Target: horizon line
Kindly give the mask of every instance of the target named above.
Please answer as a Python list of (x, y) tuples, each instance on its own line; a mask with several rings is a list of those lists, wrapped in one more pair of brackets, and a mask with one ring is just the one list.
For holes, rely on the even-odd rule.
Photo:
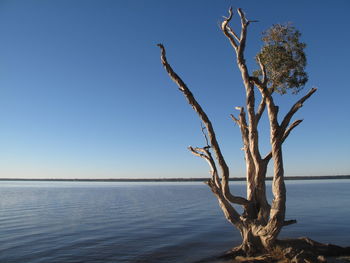
[[(202, 181), (204, 182), (210, 179), (207, 177), (202, 177), (198, 178), (105, 178), (101, 179), (95, 178), (71, 178), (73, 179), (67, 178), (0, 178), (0, 181), (65, 181), (69, 182), (73, 181), (82, 182), (195, 182)], [(337, 179), (350, 179), (350, 175), (329, 175), (325, 176), (287, 176), (283, 178), (286, 180), (314, 180)], [(229, 178), (229, 181), (245, 181), (247, 177), (236, 177), (234, 178)], [(272, 181), (273, 177), (266, 177), (266, 181)]]

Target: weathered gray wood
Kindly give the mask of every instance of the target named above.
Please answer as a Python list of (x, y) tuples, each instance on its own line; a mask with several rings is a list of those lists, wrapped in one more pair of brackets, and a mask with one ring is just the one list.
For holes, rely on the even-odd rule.
[[(232, 195), (229, 188), (229, 169), (223, 156), (220, 148), (216, 138), (215, 132), (211, 123), (207, 115), (204, 111), (200, 105), (196, 100), (191, 92), (183, 81), (174, 71), (170, 65), (167, 61), (166, 54), (166, 50), (162, 44), (158, 44), (161, 50), (161, 60), (164, 67), (173, 81), (177, 84), (180, 90), (184, 95), (188, 102), (197, 113), (200, 118), (204, 124), (208, 132), (210, 146), (214, 152), (220, 168), (221, 168), (221, 175), (222, 179), (221, 184), (221, 189), (216, 189), (213, 191), (218, 197), (222, 195), (227, 200), (233, 203), (245, 205), (249, 203), (245, 198)], [(230, 212), (234, 213), (229, 217), (234, 219), (236, 224), (240, 221), (239, 215), (234, 208), (228, 208), (226, 202), (223, 200), (219, 200), (221, 205), (223, 205), (226, 212)], [(208, 163), (212, 166), (210, 158), (207, 154), (202, 156), (197, 154), (198, 150), (196, 151), (192, 148), (190, 148), (191, 152), (203, 158), (205, 156)]]
[[(205, 126), (201, 128), (207, 144), (203, 147), (188, 147), (193, 154), (205, 160), (209, 164), (211, 177), (207, 182), (207, 184), (218, 200), (220, 206), (227, 220), (238, 228), (241, 234), (243, 242), (240, 246), (233, 249), (231, 253), (247, 256), (261, 254), (270, 255), (272, 251), (279, 251), (285, 253), (286, 258), (293, 258), (286, 255), (296, 253), (292, 260), (297, 259), (298, 255), (306, 255), (298, 245), (288, 247), (277, 240), (278, 235), (284, 226), (296, 223), (296, 220), (286, 220), (286, 189), (284, 181), (284, 169), (282, 149), (282, 144), (293, 130), (303, 121), (298, 119), (290, 124), (292, 117), (302, 107), (304, 102), (316, 92), (315, 87), (294, 104), (282, 120), (281, 125), (278, 120), (279, 109), (274, 100), (273, 94), (274, 90), (273, 85), (268, 86), (269, 81), (266, 72), (265, 65), (257, 58), (262, 74), (259, 78), (250, 75), (244, 56), (248, 27), (251, 21), (247, 20), (244, 13), (241, 9), (237, 9), (242, 27), (239, 35), (228, 25), (234, 16), (230, 7), (228, 17), (224, 17), (221, 27), (223, 33), (229, 41), (235, 52), (237, 65), (240, 71), (246, 94), (246, 107), (235, 107), (239, 112), (238, 118), (231, 114), (231, 118), (239, 126), (242, 138), (246, 167), (247, 198), (236, 196), (231, 193), (229, 185), (229, 170), (216, 138), (213, 126), (207, 115), (184, 82), (174, 71), (167, 60), (165, 46), (158, 44), (161, 51), (161, 61), (169, 76), (176, 84)], [(258, 123), (266, 111), (270, 126), (270, 139), (271, 151), (262, 159), (259, 148), (259, 140)], [(273, 160), (273, 175), (272, 186), (273, 200), (270, 206), (266, 194), (266, 178), (267, 168), (270, 160)], [(244, 206), (244, 212), (240, 215), (231, 204), (238, 204)], [(261, 93), (261, 100), (256, 110), (255, 99), (255, 92)], [(304, 244), (308, 240), (302, 240), (295, 243)], [(211, 150), (213, 150), (215, 158), (212, 157)], [(208, 134), (209, 140), (205, 132), (205, 128)], [(276, 261), (276, 256), (271, 258)]]

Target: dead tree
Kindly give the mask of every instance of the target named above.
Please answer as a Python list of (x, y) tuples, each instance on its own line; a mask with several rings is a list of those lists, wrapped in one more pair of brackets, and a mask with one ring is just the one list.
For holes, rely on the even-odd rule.
[[(248, 20), (241, 9), (237, 10), (241, 24), (240, 34), (236, 33), (229, 25), (233, 16), (231, 8), (228, 17), (224, 17), (221, 27), (222, 32), (226, 36), (235, 52), (237, 65), (242, 77), (246, 95), (246, 107), (235, 107), (239, 112), (238, 117), (231, 115), (234, 122), (239, 126), (242, 137), (246, 166), (247, 197), (238, 196), (230, 191), (229, 182), (229, 168), (222, 153), (212, 124), (206, 113), (197, 101), (190, 90), (181, 78), (175, 72), (167, 60), (165, 46), (158, 44), (161, 51), (161, 61), (169, 76), (176, 84), (205, 126), (206, 131), (205, 138), (208, 144), (203, 147), (189, 147), (190, 151), (195, 155), (204, 159), (210, 165), (211, 178), (206, 182), (217, 198), (220, 206), (227, 220), (235, 226), (240, 232), (243, 240), (241, 245), (233, 249), (231, 253), (233, 257), (238, 255), (249, 256), (265, 255), (265, 258), (276, 258), (276, 251), (284, 251), (282, 256), (299, 261), (307, 257), (312, 263), (323, 259), (318, 256), (320, 251), (315, 244), (319, 244), (326, 251), (325, 246), (307, 239), (301, 239), (297, 241), (278, 241), (277, 237), (283, 227), (295, 223), (296, 220), (285, 220), (286, 204), (286, 189), (284, 179), (284, 169), (282, 151), (282, 145), (292, 130), (300, 124), (302, 120), (291, 121), (293, 116), (316, 91), (313, 87), (309, 92), (294, 104), (280, 122), (278, 116), (279, 111), (274, 99), (273, 93), (284, 93), (291, 88), (295, 94), (304, 86), (307, 80), (307, 75), (304, 70), (306, 63), (306, 58), (303, 52), (305, 44), (299, 41), (300, 33), (289, 25), (276, 25), (264, 33), (265, 45), (256, 58), (259, 69), (251, 74), (246, 64), (244, 54), (248, 27), (253, 21)], [(260, 154), (258, 124), (262, 115), (266, 110), (270, 126), (270, 137), (271, 151), (264, 156)], [(270, 205), (266, 195), (266, 179), (267, 167), (271, 159), (273, 162), (273, 176), (272, 187), (273, 199)], [(242, 205), (244, 212), (240, 215), (232, 204)], [(261, 94), (261, 101), (256, 105), (255, 93)]]

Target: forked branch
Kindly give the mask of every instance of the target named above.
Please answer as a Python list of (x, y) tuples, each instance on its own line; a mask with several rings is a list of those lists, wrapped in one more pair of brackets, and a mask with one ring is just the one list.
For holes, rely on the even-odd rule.
[(225, 35), (229, 40), (231, 44), (236, 51), (237, 53), (238, 45), (236, 42), (237, 39), (238, 43), (240, 40), (236, 33), (228, 26), (228, 24), (231, 20), (233, 16), (232, 7), (229, 10), (229, 17), (223, 17), (225, 18), (221, 25), (221, 28)]
[(302, 107), (304, 102), (309, 98), (316, 92), (317, 88), (312, 88), (308, 93), (294, 104), (284, 118), (281, 124), (281, 128), (283, 132), (287, 127), (288, 126), (291, 119), (296, 112)]
[[(292, 130), (300, 124), (303, 120), (297, 120), (293, 122), (285, 131), (283, 135), (281, 141), (281, 145), (284, 142), (289, 135)], [(265, 156), (264, 160), (268, 162), (272, 157), (272, 151), (271, 151)]]
[(215, 183), (218, 188), (221, 189), (221, 183), (218, 174), (216, 166), (214, 159), (213, 159), (208, 146), (201, 148), (197, 148), (199, 147), (194, 148), (190, 146), (190, 147), (187, 148), (195, 155), (204, 159), (209, 164), (211, 171), (212, 179)]
[[(250, 21), (247, 20), (243, 11), (239, 8), (238, 7), (237, 11), (241, 19), (241, 29), (240, 40), (240, 44), (237, 50), (237, 56), (239, 65), (240, 64), (244, 64), (245, 68), (246, 68), (245, 62), (244, 59), (244, 53), (246, 41), (247, 32), (247, 28), (250, 22)], [(249, 76), (248, 72), (244, 72), (248, 75), (246, 76), (249, 77)], [(246, 71), (248, 70), (246, 69), (245, 69)], [(240, 66), (241, 68), (241, 65)], [(242, 72), (242, 69), (241, 70)]]
[[(241, 22), (241, 30), (239, 38), (238, 45), (235, 41), (233, 44), (233, 36), (228, 34), (228, 24), (232, 17), (232, 7), (229, 10), (229, 17), (222, 22), (222, 30), (224, 34), (229, 40), (234, 48), (236, 52), (237, 63), (240, 70), (246, 91), (246, 99), (247, 103), (248, 125), (244, 125), (248, 128), (246, 129), (240, 125), (241, 129), (242, 136), (244, 141), (245, 147), (249, 147), (250, 154), (253, 159), (255, 163), (259, 163), (261, 160), (258, 144), (258, 136), (257, 123), (255, 109), (255, 103), (254, 86), (250, 79), (250, 77), (244, 56), (245, 44), (246, 44), (247, 28), (250, 22), (246, 18), (244, 13), (241, 9), (237, 9)], [(261, 113), (258, 114), (261, 115), (264, 108), (263, 106)]]
[(242, 137), (242, 140), (244, 144), (245, 150), (247, 146), (248, 151), (249, 149), (249, 132), (245, 114), (244, 107), (236, 107), (236, 109), (240, 111), (239, 115), (239, 119), (238, 119), (232, 114), (230, 115), (231, 117), (237, 124), (240, 128)]
[(221, 170), (222, 180), (222, 192), (224, 197), (230, 202), (245, 205), (249, 203), (246, 199), (232, 195), (229, 188), (229, 169), (223, 156), (221, 150), (217, 141), (215, 133), (212, 125), (207, 115), (199, 104), (194, 97), (192, 93), (188, 88), (181, 78), (176, 74), (170, 65), (167, 61), (166, 54), (166, 50), (162, 44), (158, 44), (158, 46), (161, 50), (161, 61), (168, 74), (173, 81), (177, 84), (180, 90), (184, 95), (188, 102), (192, 107), (198, 115), (204, 124), (206, 128), (208, 133), (209, 141), (210, 145), (213, 150), (218, 163)]
[(158, 44), (161, 50), (161, 60), (164, 67), (168, 73), (170, 77), (178, 86), (180, 90), (184, 95), (188, 102), (192, 107), (198, 115), (206, 127), (208, 132), (209, 142), (214, 151), (217, 160), (222, 171), (223, 177), (229, 177), (229, 170), (227, 165), (222, 154), (218, 143), (216, 137), (212, 124), (207, 115), (199, 104), (194, 97), (192, 93), (187, 86), (183, 81), (174, 71), (170, 65), (167, 61), (166, 56), (166, 52), (164, 47), (162, 44)]
[(194, 155), (202, 158), (206, 160), (209, 165), (211, 169), (211, 173), (212, 177), (211, 182), (215, 182), (215, 187), (218, 188), (217, 191), (221, 192), (223, 197), (230, 202), (235, 204), (244, 205), (248, 205), (249, 201), (242, 197), (233, 195), (229, 192), (221, 191), (222, 190), (222, 186), (219, 178), (214, 159), (213, 159), (209, 150), (209, 147), (202, 147), (204, 148), (195, 147), (195, 148), (190, 146), (188, 148)]
[(228, 176), (229, 169), (222, 154), (218, 143), (216, 139), (216, 135), (215, 134), (214, 129), (207, 115), (194, 97), (192, 93), (188, 88), (181, 78), (176, 74), (168, 62), (166, 58), (166, 54), (164, 46), (162, 44), (158, 44), (158, 46), (161, 50), (161, 60), (163, 65), (165, 69), (168, 73), (170, 77), (178, 86), (180, 90), (184, 95), (188, 102), (192, 107), (204, 124), (207, 129), (209, 138), (209, 142), (214, 151), (216, 158), (218, 161), (223, 174), (223, 176)]

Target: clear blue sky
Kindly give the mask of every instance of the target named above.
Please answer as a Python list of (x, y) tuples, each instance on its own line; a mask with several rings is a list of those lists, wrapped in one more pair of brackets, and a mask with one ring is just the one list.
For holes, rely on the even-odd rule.
[[(1, 0), (0, 8), (0, 177), (45, 178), (200, 177), (209, 175), (206, 163), (188, 153), (187, 146), (203, 146), (204, 142), (200, 129), (200, 122), (160, 65), (158, 42), (165, 44), (170, 62), (192, 90), (213, 121), (223, 151), (230, 166), (232, 177), (245, 175), (241, 139), (238, 127), (229, 119), (229, 114), (235, 112), (234, 107), (244, 104), (244, 92), (231, 47), (219, 29), (219, 25), (229, 6), (243, 7), (249, 19), (260, 20), (249, 27), (246, 58), (252, 70), (255, 66), (253, 58), (261, 46), (260, 33), (275, 23), (292, 22), (302, 33), (302, 38), (307, 44), (309, 82), (300, 95), (276, 96), (284, 113), (302, 95), (313, 86), (318, 87), (318, 91), (295, 116), (305, 120), (290, 136), (284, 147), (285, 169), (287, 175), (311, 175), (350, 174), (350, 125), (349, 110), (350, 88), (348, 79), (350, 55), (349, 49), (350, 37), (348, 13), (350, 9), (350, 2), (346, 0), (324, 1), (262, 1), (258, 0), (174, 1), (48, 0)], [(262, 122), (262, 140), (268, 140), (268, 127)], [(269, 150), (266, 142), (262, 147), (262, 152)], [(238, 29), (239, 23), (236, 16), (234, 27)]]

